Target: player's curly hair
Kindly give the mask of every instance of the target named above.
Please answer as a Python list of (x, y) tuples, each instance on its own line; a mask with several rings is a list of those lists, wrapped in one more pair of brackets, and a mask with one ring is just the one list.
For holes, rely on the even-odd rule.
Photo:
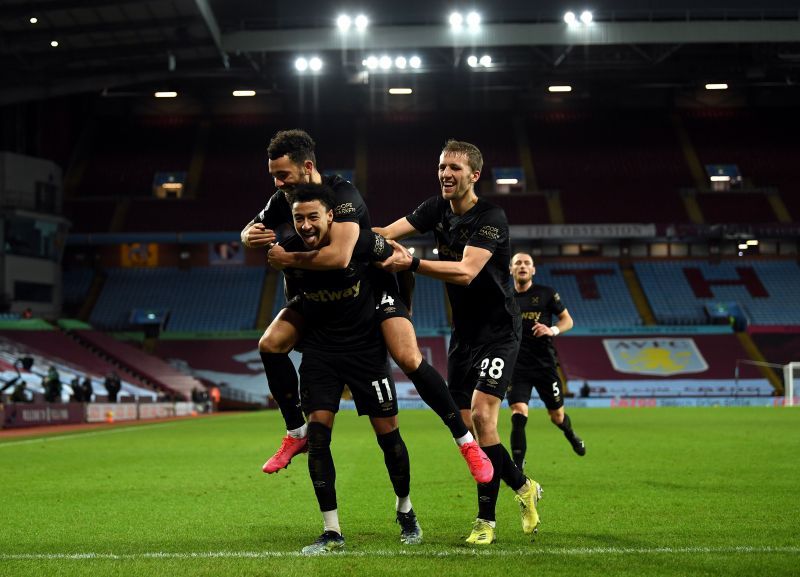
[(308, 133), (300, 129), (291, 129), (277, 132), (270, 141), (267, 152), (269, 160), (275, 160), (285, 155), (296, 164), (301, 164), (308, 159), (316, 165), (315, 152), (315, 142)]
[(288, 202), (291, 206), (296, 202), (309, 202), (317, 200), (328, 210), (333, 210), (335, 206), (335, 194), (331, 188), (325, 184), (307, 183), (297, 185), (285, 193)]
[(481, 153), (477, 146), (467, 142), (450, 139), (446, 143), (441, 153), (450, 153), (464, 155), (467, 157), (468, 163), (472, 170), (480, 172), (483, 166), (483, 158)]

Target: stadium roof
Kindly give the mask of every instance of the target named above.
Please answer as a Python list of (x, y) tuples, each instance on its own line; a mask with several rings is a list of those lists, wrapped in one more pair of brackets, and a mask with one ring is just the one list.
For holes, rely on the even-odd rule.
[[(322, 91), (331, 106), (385, 92), (392, 85), (413, 87), (418, 103), (436, 101), (453, 94), (488, 96), (505, 106), (546, 97), (549, 84), (573, 85), (575, 98), (642, 90), (657, 101), (667, 91), (693, 90), (709, 82), (724, 82), (743, 91), (780, 91), (800, 83), (800, 7), (788, 1), (763, 1), (756, 9), (751, 2), (673, 2), (670, 8), (654, 8), (654, 1), (594, 1), (592, 24), (580, 24), (579, 14), (588, 3), (520, 0), (464, 4), (464, 14), (474, 6), (482, 15), (477, 29), (453, 31), (447, 21), (455, 2), (414, 0), (363, 3), (370, 24), (364, 32), (342, 33), (335, 24), (339, 14), (357, 15), (362, 11), (344, 3), (339, 11), (329, 2), (306, 0), (302, 4), (235, 0), (20, 0), (0, 2), (0, 104), (82, 93), (103, 93), (109, 96), (136, 96), (162, 89), (228, 94), (234, 89), (250, 89), (288, 103), (296, 102), (303, 92)], [(318, 73), (300, 73), (293, 67), (297, 57), (320, 57), (324, 66)], [(389, 56), (387, 69), (365, 67), (367, 57)], [(470, 56), (491, 56), (491, 66), (469, 66)], [(564, 12), (571, 8), (577, 13), (578, 24), (571, 26), (564, 22)], [(407, 63), (414, 54), (420, 58), (420, 68), (412, 69)], [(396, 57), (406, 58), (406, 68), (396, 68)]]

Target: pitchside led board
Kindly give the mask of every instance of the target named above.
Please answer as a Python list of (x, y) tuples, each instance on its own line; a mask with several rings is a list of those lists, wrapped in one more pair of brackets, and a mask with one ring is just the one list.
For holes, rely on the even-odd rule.
[(620, 372), (625, 373), (664, 377), (682, 374), (706, 372), (709, 368), (708, 364), (692, 338), (622, 338), (618, 339), (603, 339), (603, 344), (614, 369)]

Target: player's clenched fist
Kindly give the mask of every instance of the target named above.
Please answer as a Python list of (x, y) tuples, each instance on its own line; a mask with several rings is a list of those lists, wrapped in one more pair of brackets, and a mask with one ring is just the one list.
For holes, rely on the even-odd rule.
[(274, 231), (265, 227), (262, 223), (256, 223), (251, 226), (242, 232), (242, 242), (246, 247), (251, 248), (263, 247), (275, 242), (276, 238), (276, 235)]

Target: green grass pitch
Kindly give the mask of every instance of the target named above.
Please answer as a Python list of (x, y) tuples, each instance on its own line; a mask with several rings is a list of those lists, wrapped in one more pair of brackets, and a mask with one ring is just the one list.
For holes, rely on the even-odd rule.
[[(400, 422), (412, 462), (412, 499), (424, 530), (425, 542), (417, 547), (402, 546), (394, 519), (394, 496), (368, 420), (348, 411), (339, 414), (333, 436), (340, 518), (347, 545), (346, 552), (322, 558), (302, 558), (297, 552), (323, 530), (303, 454), (285, 471), (267, 477), (259, 468), (284, 433), (278, 412), (238, 414), (0, 441), (0, 575), (108, 575), (321, 576), (354, 575), (474, 576), (549, 575), (585, 577), (615, 575), (800, 575), (800, 409), (785, 408), (571, 409), (575, 429), (587, 442), (587, 456), (579, 459), (542, 410), (532, 412), (528, 425), (529, 470), (545, 489), (540, 507), (543, 523), (534, 543), (523, 534), (512, 492), (503, 486), (498, 505), (498, 543), (475, 551), (463, 543), (477, 510), (475, 487), (448, 433), (431, 411), (401, 411)], [(507, 440), (511, 417), (505, 408), (501, 415), (501, 435)]]

